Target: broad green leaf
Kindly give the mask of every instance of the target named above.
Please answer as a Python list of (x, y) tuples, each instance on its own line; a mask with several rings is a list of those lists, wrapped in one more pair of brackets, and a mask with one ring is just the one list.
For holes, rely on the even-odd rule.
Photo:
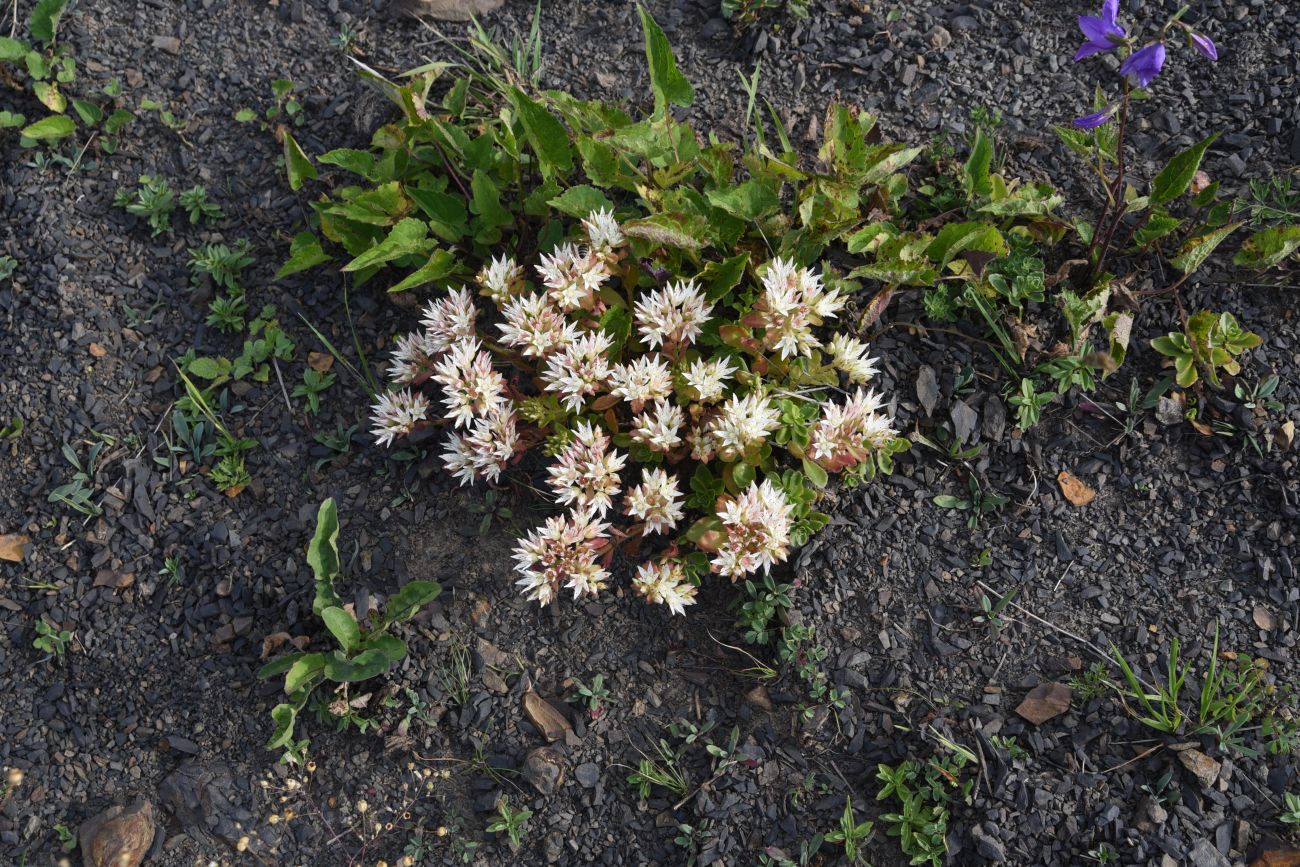
[(29, 28), (33, 38), (47, 45), (52, 44), (55, 40), (60, 19), (69, 0), (38, 0), (30, 15), (29, 22)]
[[(317, 583), (327, 583), (332, 581), (340, 571), (337, 543), (339, 528), (336, 503), (332, 498), (328, 498), (319, 506), (315, 532), (307, 550), (307, 559)], [(314, 613), (319, 615), (320, 611), (314, 608)]]
[(1058, 137), (1071, 151), (1080, 156), (1090, 157), (1093, 144), (1093, 137), (1087, 132), (1070, 127), (1058, 125), (1054, 128)]
[(655, 101), (655, 117), (665, 117), (670, 104), (685, 107), (691, 106), (694, 100), (694, 91), (690, 83), (678, 69), (671, 48), (663, 31), (644, 7), (638, 6), (644, 35), (645, 49)]
[(287, 671), (284, 686), (284, 692), (290, 695), (307, 686), (311, 680), (320, 674), (325, 664), (325, 654), (317, 652), (301, 655)]
[(267, 743), (265, 749), (274, 750), (285, 748), (292, 740), (296, 718), (296, 710), (292, 704), (283, 703), (274, 707), (271, 713), (275, 726), (273, 733)]
[(614, 341), (611, 353), (616, 353), (625, 345), (630, 336), (633, 322), (632, 314), (626, 306), (619, 305), (612, 306), (603, 313), (600, 319), (600, 329)]
[(1172, 216), (1158, 206), (1152, 209), (1143, 225), (1135, 232), (1133, 240), (1136, 247), (1140, 249), (1148, 247), (1173, 232), (1182, 225), (1182, 220)]
[(135, 115), (128, 110), (119, 108), (114, 110), (108, 117), (104, 124), (104, 133), (110, 136), (116, 135), (119, 132), (131, 121), (135, 119)]
[(379, 650), (392, 663), (396, 663), (405, 657), (407, 653), (406, 643), (397, 637), (388, 635), (378, 635), (366, 642), (367, 649)]
[(32, 86), (35, 95), (40, 102), (53, 112), (62, 114), (66, 109), (67, 105), (67, 99), (61, 92), (55, 82), (35, 82)]
[(9, 37), (0, 36), (0, 62), (15, 62), (23, 60), (30, 48), (28, 44), (21, 40)]
[[(1126, 357), (1131, 335), (1131, 331), (1134, 321), (1132, 314), (1127, 312), (1113, 312), (1103, 317), (1103, 325), (1108, 336), (1108, 354), (1115, 363), (1116, 368), (1122, 365)], [(1103, 371), (1103, 379), (1107, 378), (1113, 370)]]
[(490, 228), (508, 225), (513, 222), (513, 217), (509, 210), (502, 206), (500, 189), (487, 174), (480, 170), (475, 170), (471, 182), (474, 210), (479, 216), (485, 228)]
[(21, 127), (26, 123), (26, 116), (6, 110), (0, 110), (0, 129), (7, 129)]
[(194, 376), (208, 380), (214, 380), (229, 374), (229, 362), (224, 365), (217, 358), (209, 357), (195, 357), (186, 366), (186, 372)]
[(325, 676), (333, 681), (347, 683), (358, 682), (370, 679), (387, 671), (391, 664), (387, 656), (381, 650), (368, 650), (349, 660), (336, 652), (327, 658), (324, 668)]
[(83, 122), (88, 125), (94, 125), (99, 123), (103, 119), (104, 115), (103, 109), (93, 103), (78, 99), (73, 99), (71, 102), (74, 109)]
[(297, 661), (306, 656), (306, 653), (292, 653), (270, 662), (265, 665), (258, 671), (257, 679), (268, 679), (289, 670)]
[(888, 260), (860, 266), (848, 274), (849, 279), (863, 277), (889, 284), (929, 285), (935, 282), (937, 274), (933, 265), (928, 262), (893, 260)]
[(591, 212), (602, 209), (613, 209), (613, 204), (601, 190), (588, 185), (578, 185), (569, 188), (560, 195), (550, 199), (549, 206), (571, 217), (582, 219), (588, 217)]
[(440, 248), (433, 251), (429, 259), (425, 264), (389, 289), (390, 293), (403, 291), (443, 279), (454, 272), (457, 264), (456, 259), (449, 251)]
[(286, 129), (283, 134), (284, 138), (283, 146), (286, 169), (288, 180), (291, 190), (297, 191), (306, 180), (317, 178), (317, 170), (290, 132)]
[(1200, 165), (1206, 150), (1218, 137), (1219, 133), (1215, 132), (1190, 148), (1176, 155), (1153, 180), (1150, 197), (1151, 203), (1157, 205), (1169, 202), (1181, 196), (1188, 188)]
[(438, 583), (431, 581), (418, 580), (409, 582), (390, 598), (385, 609), (384, 622), (387, 625), (410, 619), (424, 606), (435, 599), (441, 593), (441, 587)]
[(345, 652), (350, 653), (359, 646), (361, 639), (361, 629), (354, 616), (343, 608), (331, 606), (321, 611), (320, 615), (326, 626), (334, 636)]
[(747, 221), (756, 220), (775, 211), (779, 205), (778, 195), (769, 183), (754, 179), (750, 179), (740, 184), (708, 191), (706, 196), (710, 204), (736, 217)]
[(994, 225), (982, 222), (961, 222), (946, 224), (926, 249), (926, 255), (941, 266), (946, 265), (964, 250), (970, 249), (1001, 256), (1007, 255), (1008, 250), (1006, 241)]
[(54, 115), (42, 119), (22, 129), (21, 136), (37, 141), (53, 141), (68, 137), (74, 133), (76, 128), (75, 122), (71, 118), (61, 115)]
[(743, 277), (751, 255), (745, 252), (720, 262), (709, 262), (697, 277), (706, 289), (706, 296), (710, 302), (716, 302), (727, 296), (739, 283)]
[(1255, 232), (1243, 243), (1241, 248), (1234, 258), (1234, 265), (1256, 269), (1263, 269), (1279, 265), (1300, 248), (1300, 225), (1281, 225)]
[(512, 87), (508, 92), (509, 99), (522, 121), (529, 145), (537, 156), (543, 175), (549, 177), (556, 175), (565, 176), (573, 170), (573, 159), (569, 141), (569, 134), (563, 124), (543, 106), (533, 100), (517, 88)]
[(397, 223), (383, 240), (348, 263), (341, 270), (348, 273), (378, 266), (408, 255), (426, 253), (433, 243), (428, 237), (428, 224), (422, 220), (408, 217)]
[(806, 457), (802, 459), (802, 468), (804, 473), (817, 488), (825, 488), (829, 481), (827, 471), (818, 464)]
[(690, 250), (698, 250), (704, 244), (702, 239), (707, 227), (702, 218), (680, 213), (662, 213), (625, 222), (622, 227), (624, 234), (629, 237), (647, 240), (655, 244)]
[(1002, 195), (998, 183), (1000, 177), (994, 176), (993, 200), (977, 208), (978, 212), (998, 216), (1050, 216), (1054, 209), (1064, 203), (1064, 198), (1051, 184), (1022, 184)]
[(869, 164), (861, 180), (863, 185), (878, 185), (913, 161), (924, 151), (924, 147), (914, 147), (908, 148), (897, 145), (887, 145), (880, 148), (887, 154), (873, 162), (868, 160)]
[(468, 213), (465, 201), (462, 197), (431, 189), (408, 187), (406, 193), (421, 211), (429, 218), (431, 231), (449, 244), (459, 243), (468, 231)]
[(371, 180), (378, 180), (374, 173), (375, 165), (375, 158), (370, 152), (351, 148), (339, 148), (327, 152), (318, 157), (318, 162), (337, 166), (343, 169)]
[(285, 277), (308, 269), (332, 259), (324, 250), (319, 240), (311, 231), (305, 231), (296, 235), (291, 243), (290, 250), (290, 257), (274, 276), (278, 280)]
[(993, 143), (982, 128), (977, 128), (970, 155), (963, 168), (963, 186), (969, 198), (988, 196), (992, 189), (990, 174), (994, 153)]
[(1242, 225), (1240, 221), (1189, 239), (1181, 249), (1179, 255), (1170, 260), (1171, 264), (1183, 272), (1188, 274), (1197, 270), (1217, 247), (1231, 234)]
[(898, 229), (894, 224), (886, 221), (868, 224), (844, 238), (845, 246), (848, 253), (859, 254), (873, 250), (878, 244), (898, 236)]

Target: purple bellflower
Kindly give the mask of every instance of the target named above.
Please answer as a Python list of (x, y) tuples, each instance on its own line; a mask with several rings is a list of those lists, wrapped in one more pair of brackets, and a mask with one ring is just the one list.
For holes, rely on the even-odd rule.
[(1107, 52), (1115, 48), (1117, 44), (1127, 38), (1127, 32), (1117, 24), (1118, 0), (1103, 0), (1100, 16), (1078, 16), (1079, 28), (1087, 39), (1073, 58), (1077, 62), (1091, 55)]
[(1189, 31), (1189, 39), (1193, 48), (1205, 57), (1216, 62), (1218, 57), (1216, 44), (1209, 37), (1199, 33)]
[(1117, 106), (1112, 104), (1107, 106), (1096, 112), (1077, 118), (1073, 121), (1073, 125), (1077, 128), (1087, 130), (1094, 129), (1101, 126), (1109, 121), (1117, 110)]
[(1163, 42), (1154, 42), (1143, 47), (1132, 54), (1124, 61), (1120, 68), (1120, 75), (1129, 76), (1134, 86), (1141, 88), (1145, 88), (1157, 77), (1163, 66), (1166, 56), (1166, 50)]

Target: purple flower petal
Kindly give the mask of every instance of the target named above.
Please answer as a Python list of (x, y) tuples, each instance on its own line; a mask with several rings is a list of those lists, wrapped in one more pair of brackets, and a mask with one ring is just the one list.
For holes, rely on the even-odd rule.
[(1115, 106), (1111, 105), (1091, 114), (1074, 119), (1073, 124), (1076, 128), (1088, 130), (1094, 129), (1103, 125), (1109, 121), (1115, 112)]
[(1191, 33), (1190, 37), (1193, 47), (1202, 55), (1211, 60), (1217, 61), (1218, 57), (1216, 45), (1210, 38), (1202, 34), (1196, 33)]
[(1115, 26), (1117, 19), (1119, 0), (1104, 0), (1101, 10), (1100, 18), (1112, 26)]
[(1087, 57), (1108, 51), (1110, 47), (1104, 47), (1092, 42), (1085, 42), (1080, 47), (1074, 57), (1074, 62), (1078, 62)]
[(1111, 25), (1100, 17), (1080, 15), (1077, 20), (1080, 29), (1089, 42), (1104, 44), (1108, 42), (1107, 38)]
[(1166, 55), (1164, 43), (1156, 42), (1143, 47), (1128, 57), (1121, 66), (1120, 71), (1121, 75), (1129, 76), (1135, 86), (1141, 88), (1147, 87), (1161, 71)]

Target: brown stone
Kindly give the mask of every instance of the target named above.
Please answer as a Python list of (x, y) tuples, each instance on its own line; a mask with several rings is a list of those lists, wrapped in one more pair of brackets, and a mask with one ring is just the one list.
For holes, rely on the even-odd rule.
[(570, 723), (561, 712), (534, 692), (530, 690), (523, 695), (523, 709), (530, 720), (542, 733), (548, 742), (553, 742), (563, 738), (566, 732), (572, 730)]
[(1018, 715), (1034, 724), (1039, 725), (1068, 711), (1072, 697), (1071, 687), (1055, 682), (1046, 682), (1034, 687), (1015, 710)]
[(500, 8), (505, 0), (396, 0), (389, 7), (392, 13), (398, 15), (409, 15), (421, 18), (448, 21), (468, 21), (475, 17), (481, 17)]
[(25, 559), (26, 548), (31, 541), (30, 536), (22, 534), (2, 534), (0, 538), (0, 560), (12, 562), (21, 562)]
[(150, 849), (155, 835), (154, 809), (151, 803), (141, 799), (126, 807), (115, 805), (83, 823), (79, 830), (79, 839), (85, 867), (138, 867)]
[(1196, 779), (1203, 789), (1210, 789), (1219, 777), (1221, 764), (1198, 750), (1188, 749), (1178, 753), (1179, 760), (1182, 764)]
[(564, 780), (565, 772), (563, 754), (554, 747), (546, 746), (533, 749), (527, 756), (522, 767), (522, 776), (543, 795), (550, 796)]
[(772, 712), (773, 706), (767, 688), (760, 684), (751, 689), (745, 696), (746, 700), (751, 704), (765, 711)]
[(1252, 863), (1250, 867), (1300, 867), (1300, 849), (1282, 844), (1274, 839), (1272, 845), (1264, 848)]

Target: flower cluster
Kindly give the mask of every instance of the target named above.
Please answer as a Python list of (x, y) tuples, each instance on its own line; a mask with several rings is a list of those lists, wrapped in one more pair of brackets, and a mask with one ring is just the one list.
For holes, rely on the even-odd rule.
[[(779, 257), (759, 269), (760, 291), (748, 310), (728, 321), (717, 320), (740, 293), (711, 301), (693, 277), (656, 280), (642, 267), (614, 213), (602, 209), (582, 220), (583, 239), (564, 241), (539, 257), (532, 279), (516, 261), (503, 255), (487, 262), (475, 280), (489, 304), (481, 309), (469, 291), (457, 288), (427, 305), (419, 330), (396, 341), (389, 376), (400, 389), (382, 396), (374, 409), (374, 434), (384, 445), (422, 428), (446, 427), (442, 461), (460, 483), (494, 482), (531, 447), (546, 443), (546, 483), (556, 503), (568, 509), (521, 538), (514, 553), (519, 586), (528, 598), (547, 605), (568, 589), (576, 599), (597, 594), (608, 585), (610, 558), (624, 542), (661, 546), (636, 568), (633, 590), (678, 615), (694, 602), (701, 573), (710, 570), (735, 580), (785, 561), (808, 501), (788, 497), (772, 448), (791, 439), (790, 423), (804, 425), (792, 438), (803, 445), (795, 455), (833, 472), (864, 464), (895, 435), (878, 393), (860, 388), (876, 376), (876, 363), (863, 343), (849, 334), (819, 334), (847, 303), (838, 289), (825, 286), (821, 274)], [(823, 383), (842, 376), (858, 393), (837, 404), (822, 391), (785, 387), (780, 374), (797, 363)], [(699, 488), (697, 463), (722, 463), (716, 487)], [(694, 528), (687, 526), (688, 503), (705, 513)], [(734, 342), (718, 339), (723, 325), (744, 333)], [(694, 542), (706, 555), (681, 556), (680, 546)], [(794, 400), (808, 408), (792, 417), (782, 413)]]

